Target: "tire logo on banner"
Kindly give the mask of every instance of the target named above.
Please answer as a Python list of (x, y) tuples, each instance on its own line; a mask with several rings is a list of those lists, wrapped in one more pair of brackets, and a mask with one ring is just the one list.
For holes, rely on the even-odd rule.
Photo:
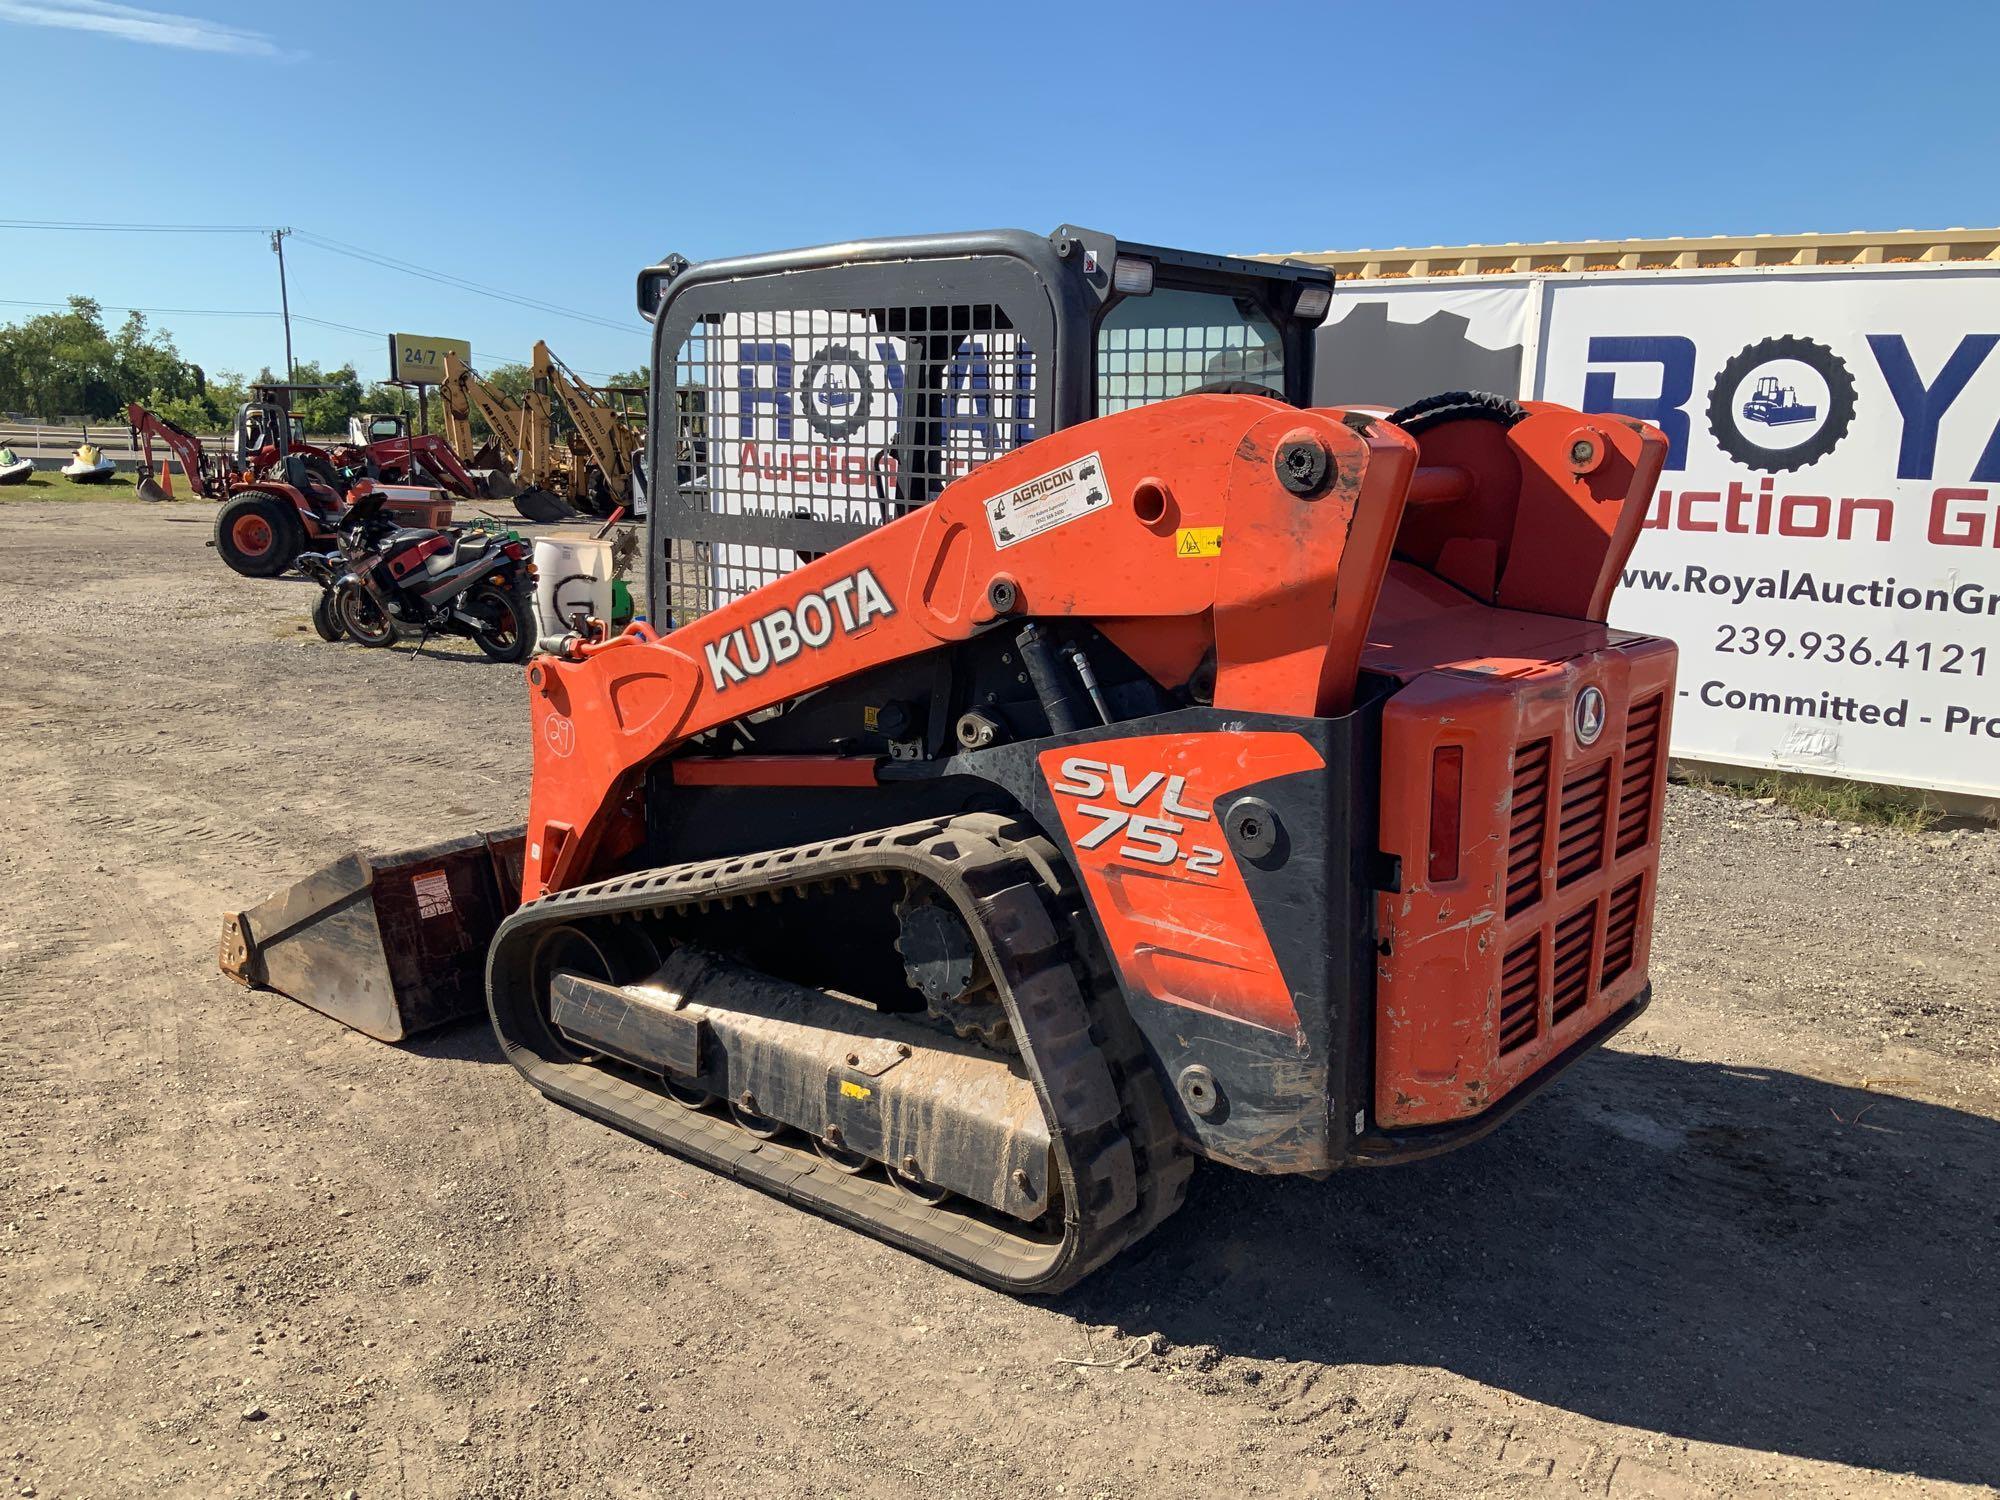
[(873, 384), (867, 362), (844, 344), (828, 343), (810, 357), (798, 382), (807, 423), (822, 436), (833, 441), (843, 440), (862, 428), (869, 418), (873, 399)]
[(1723, 453), (1750, 468), (1768, 472), (1784, 472), (1806, 467), (1831, 453), (1847, 433), (1856, 413), (1856, 384), (1844, 361), (1826, 346), (1798, 335), (1765, 338), (1745, 347), (1723, 365), (1710, 391), (1707, 412), (1710, 430)]

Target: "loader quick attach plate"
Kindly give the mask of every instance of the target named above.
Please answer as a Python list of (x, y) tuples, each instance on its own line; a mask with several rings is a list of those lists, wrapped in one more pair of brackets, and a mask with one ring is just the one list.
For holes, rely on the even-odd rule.
[(477, 1015), (485, 1005), (483, 974), (487, 947), (501, 922), (517, 905), (526, 830), (519, 828), (465, 837), (395, 854), (357, 852), (330, 864), (254, 908), (226, 917), (219, 956), (221, 971), (249, 987), (273, 989), (380, 1040), (395, 1042), (439, 1025)]

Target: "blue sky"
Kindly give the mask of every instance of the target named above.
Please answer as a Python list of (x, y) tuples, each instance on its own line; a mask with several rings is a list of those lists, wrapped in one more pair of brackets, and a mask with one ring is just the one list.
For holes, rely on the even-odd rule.
[[(1621, 5), (1466, 3), (1374, 4), (789, 4), (300, 4), (158, 0), (161, 10), (97, 0), (0, 0), (9, 125), (0, 218), (291, 226), (322, 238), (286, 247), (294, 313), (353, 328), (467, 336), (479, 364), (524, 357), (537, 336), (583, 371), (622, 370), (646, 358), (630, 295), (635, 270), (670, 249), (694, 258), (899, 232), (1075, 222), (1186, 248), (1261, 251), (1596, 237), (1990, 225), (2000, 221), (2000, 117), (1991, 106), (2000, 6), (1967, 0), (1891, 9), (1837, 3)], [(114, 305), (258, 314), (160, 313), (186, 355), (218, 370), (280, 362), (275, 263), (265, 235), (54, 232), (0, 227), (0, 322), (77, 291)], [(298, 322), (298, 354), (377, 373), (387, 357), (379, 337)], [(591, 316), (539, 311), (352, 258), (325, 239)]]

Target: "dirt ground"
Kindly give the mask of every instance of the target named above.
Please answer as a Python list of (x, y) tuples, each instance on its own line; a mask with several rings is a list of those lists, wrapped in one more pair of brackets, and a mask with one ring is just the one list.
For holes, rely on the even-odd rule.
[(305, 627), (310, 584), (236, 579), (208, 551), (208, 505), (0, 504), (0, 880), (0, 1474), (20, 1496), (649, 1496), (680, 1485), (723, 1496), (1793, 1495), (1988, 1494), (2000, 1473), (2000, 836), (1858, 831), (1687, 788), (1671, 794), (1652, 1012), (1499, 1133), (1449, 1158), (1317, 1183), (1202, 1171), (1186, 1209), (1133, 1255), (1053, 1304), (1012, 1301), (692, 1168), (539, 1099), (476, 1025), (392, 1049), (216, 972), (220, 919), (353, 845), (393, 847), (522, 816), (530, 761), (521, 678), (455, 647), (421, 658), (320, 643)]

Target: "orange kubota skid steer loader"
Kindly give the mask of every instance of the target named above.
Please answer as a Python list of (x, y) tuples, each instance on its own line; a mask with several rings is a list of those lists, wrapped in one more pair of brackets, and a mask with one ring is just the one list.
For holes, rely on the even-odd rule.
[(1311, 1174), (1426, 1155), (1473, 1139), (1644, 1007), (1675, 650), (1603, 623), (1665, 451), (1658, 431), (1624, 418), (1456, 392), (1393, 413), (1312, 404), (1310, 342), (1332, 290), (1325, 270), (1179, 253), (1069, 228), (874, 242), (645, 271), (640, 308), (655, 323), (649, 628), (581, 623), (527, 666), (535, 764), (527, 829), (337, 865), (228, 924), (223, 967), (388, 1039), (484, 1006), (508, 1058), (545, 1094), (705, 1165), (1010, 1291), (1053, 1292), (1104, 1262), (1175, 1209), (1197, 1156), (1255, 1172)]

